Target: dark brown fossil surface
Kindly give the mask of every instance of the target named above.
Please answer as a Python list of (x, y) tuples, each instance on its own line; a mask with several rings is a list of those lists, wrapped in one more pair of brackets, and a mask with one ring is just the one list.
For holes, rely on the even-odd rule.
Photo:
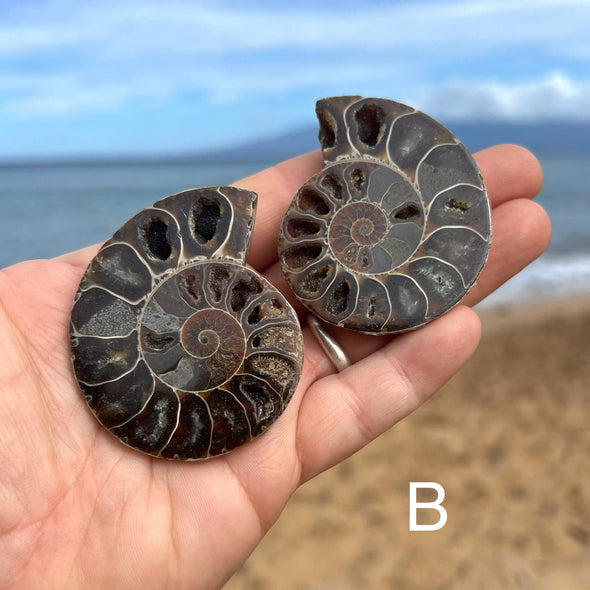
[(216, 187), (184, 191), (161, 200), (136, 215), (118, 230), (92, 260), (80, 284), (71, 315), (71, 339), (74, 371), (84, 396), (99, 421), (125, 444), (151, 455), (173, 459), (198, 460), (223, 454), (259, 436), (279, 417), (292, 396), (300, 376), (303, 357), (303, 341), (297, 317), (285, 298), (265, 279), (244, 265), (251, 238), (256, 206), (256, 194), (231, 187)]

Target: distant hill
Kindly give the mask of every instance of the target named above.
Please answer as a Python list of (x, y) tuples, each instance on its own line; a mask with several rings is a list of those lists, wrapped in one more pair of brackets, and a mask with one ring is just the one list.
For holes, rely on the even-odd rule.
[[(472, 152), (498, 143), (514, 143), (523, 145), (536, 152), (579, 151), (590, 150), (590, 123), (566, 123), (558, 122), (540, 123), (468, 122), (451, 121), (445, 123), (452, 131)], [(278, 161), (319, 148), (317, 127), (309, 127), (281, 135), (249, 142), (227, 149), (207, 153), (195, 154), (196, 159), (237, 160), (251, 160)]]
[(448, 126), (470, 150), (476, 150), (499, 143), (514, 143), (526, 146), (532, 150), (541, 152), (556, 151), (581, 151), (590, 150), (590, 123), (551, 122), (545, 123), (507, 123), (503, 122), (481, 123), (449, 122)]
[[(10, 160), (0, 163), (0, 167), (31, 166), (126, 164), (153, 162), (196, 162), (261, 162), (265, 164), (276, 162), (319, 148), (317, 127), (311, 126), (271, 137), (257, 139), (224, 149), (219, 150), (153, 155), (123, 155), (112, 154), (71, 157), (43, 158)], [(579, 151), (590, 151), (590, 123), (568, 123), (560, 122), (538, 123), (473, 122), (443, 121), (472, 152), (499, 143), (514, 143), (523, 145), (538, 153), (559, 153)]]

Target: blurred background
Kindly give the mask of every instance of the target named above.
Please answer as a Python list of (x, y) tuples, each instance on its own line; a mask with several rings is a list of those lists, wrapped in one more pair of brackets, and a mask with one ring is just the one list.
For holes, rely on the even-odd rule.
[[(273, 531), (227, 588), (276, 588), (280, 572), (280, 588), (590, 588), (590, 434), (589, 355), (590, 301), (590, 2), (584, 0), (365, 1), (296, 2), (248, 1), (188, 2), (28, 0), (0, 3), (0, 197), (3, 239), (0, 268), (31, 258), (50, 257), (107, 239), (130, 216), (162, 196), (195, 186), (227, 184), (288, 157), (317, 148), (316, 99), (348, 93), (389, 98), (415, 106), (443, 122), (473, 151), (502, 141), (520, 143), (535, 151), (545, 167), (546, 181), (539, 199), (552, 216), (554, 235), (549, 252), (479, 306), (484, 322), (484, 340), (475, 357), (436, 399), (359, 454), (299, 490)], [(437, 533), (408, 533), (408, 481), (437, 481), (447, 488), (448, 525)]]

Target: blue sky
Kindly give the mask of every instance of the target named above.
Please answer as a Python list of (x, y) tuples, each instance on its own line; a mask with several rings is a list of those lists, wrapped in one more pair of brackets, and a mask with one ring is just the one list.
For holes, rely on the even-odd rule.
[(342, 94), (388, 97), (410, 104), (444, 120), (590, 120), (590, 0), (499, 0), (383, 2), (371, 1), (227, 1), (205, 2), (174, 0), (167, 2), (111, 0), (84, 3), (77, 0), (0, 0), (0, 158), (83, 156), (95, 154), (168, 153), (212, 149), (315, 124), (314, 105), (319, 97)]

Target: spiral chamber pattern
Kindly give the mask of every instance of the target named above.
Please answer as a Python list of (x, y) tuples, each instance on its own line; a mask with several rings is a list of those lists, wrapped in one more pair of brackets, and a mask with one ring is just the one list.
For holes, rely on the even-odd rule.
[(293, 394), (301, 372), (303, 348), (301, 332), (296, 315), (283, 296), (260, 275), (244, 266), (255, 216), (256, 194), (231, 187), (215, 187), (185, 191), (160, 200), (131, 219), (100, 249), (83, 276), (71, 314), (71, 340), (73, 369), (86, 401), (99, 421), (125, 444), (150, 455), (172, 459), (201, 460), (225, 453), (261, 435), (280, 415)]
[(384, 99), (364, 99), (360, 97), (335, 97), (319, 101), (316, 108), (325, 167), (300, 188), (284, 216), (279, 242), (280, 261), (287, 281), (303, 304), (322, 319), (335, 325), (371, 334), (402, 332), (418, 327), (448, 311), (472, 288), (487, 259), (491, 238), (491, 210), (481, 172), (470, 154), (451, 132), (432, 118), (403, 104)]

